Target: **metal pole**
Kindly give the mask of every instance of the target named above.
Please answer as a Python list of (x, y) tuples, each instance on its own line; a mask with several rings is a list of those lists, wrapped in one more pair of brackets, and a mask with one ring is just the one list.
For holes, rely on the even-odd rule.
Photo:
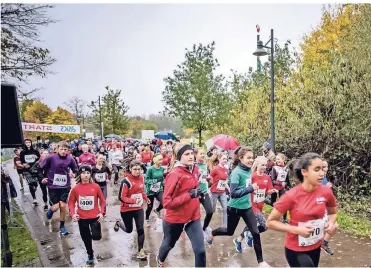
[(100, 95), (98, 101), (99, 108), (100, 124), (100, 132), (101, 140), (103, 140), (103, 136), (102, 125), (102, 120), (101, 107), (101, 103), (100, 99), (101, 101)]
[(271, 31), (271, 59), (270, 57), (271, 63), (271, 93), (270, 97), (271, 107), (271, 141), (272, 151), (275, 152), (275, 122), (274, 99), (274, 53), (274, 32), (272, 28)]

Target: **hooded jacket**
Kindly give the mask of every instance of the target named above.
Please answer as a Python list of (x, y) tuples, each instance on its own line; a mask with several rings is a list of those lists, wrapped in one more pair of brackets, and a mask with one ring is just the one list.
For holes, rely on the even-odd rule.
[[(126, 212), (135, 210), (139, 210), (143, 208), (143, 200), (147, 202), (149, 200), (147, 196), (144, 191), (144, 180), (143, 176), (134, 177), (132, 174), (128, 174), (121, 183), (119, 193), (119, 200), (121, 201), (120, 208), (120, 212)], [(141, 204), (137, 204), (137, 200), (141, 200)]]
[[(40, 155), (39, 151), (33, 148), (33, 145), (31, 140), (26, 139), (25, 141), (27, 140), (31, 142), (31, 147), (29, 148), (24, 144), (22, 145), (23, 149), (20, 153), (20, 160), (22, 164), (29, 164), (30, 166), (30, 168), (39, 160), (40, 156)], [(25, 168), (24, 170), (29, 172), (29, 168)]]
[(198, 175), (199, 171), (197, 165), (193, 166), (192, 171), (177, 162), (174, 167), (167, 176), (163, 195), (163, 205), (166, 210), (165, 220), (170, 223), (186, 223), (200, 219), (200, 203), (199, 198), (191, 198), (189, 191), (192, 189), (197, 189), (199, 185), (198, 184)]

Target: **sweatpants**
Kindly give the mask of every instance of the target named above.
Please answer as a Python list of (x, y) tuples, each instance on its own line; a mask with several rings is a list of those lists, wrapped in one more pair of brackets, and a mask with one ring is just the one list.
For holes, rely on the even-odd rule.
[(212, 197), (213, 211), (215, 214), (217, 202), (218, 200), (221, 205), (222, 209), (222, 227), (227, 227), (227, 217), (228, 219), (227, 210), (228, 203), (227, 199), (227, 195), (224, 191), (224, 193), (212, 193)]

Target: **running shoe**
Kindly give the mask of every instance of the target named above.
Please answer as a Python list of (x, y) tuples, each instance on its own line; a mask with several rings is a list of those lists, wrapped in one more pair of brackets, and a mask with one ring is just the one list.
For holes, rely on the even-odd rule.
[(147, 259), (147, 255), (145, 254), (144, 249), (141, 249), (139, 253), (138, 251), (137, 258), (137, 259), (142, 260), (143, 260)]
[(63, 235), (68, 235), (69, 234), (67, 230), (66, 231), (66, 227), (60, 227), (60, 233)]
[(206, 240), (209, 245), (211, 245), (213, 242), (213, 238), (214, 240), (212, 233), (212, 229), (209, 227), (207, 227), (205, 231), (206, 236)]
[(51, 220), (52, 217), (54, 212), (50, 209), (46, 212), (46, 216), (48, 220)]
[(24, 188), (22, 187), (21, 186), (20, 191), (24, 191)]
[(44, 210), (47, 211), (48, 209), (48, 205), (46, 203), (44, 206)]
[(258, 267), (268, 268), (272, 267), (264, 261), (262, 263), (261, 261), (258, 265)]
[(92, 255), (88, 255), (88, 259), (86, 263), (87, 268), (88, 267), (90, 267), (94, 266), (94, 256)]
[(150, 227), (150, 223), (149, 220), (146, 220), (145, 223), (145, 227), (148, 227), (146, 228)]
[(235, 248), (238, 253), (242, 253), (243, 249), (242, 251), (242, 244), (241, 242), (236, 239), (238, 238), (234, 238), (233, 241), (233, 242), (235, 246)]
[(164, 268), (165, 267), (165, 263), (160, 261), (158, 258), (158, 256), (156, 256), (157, 266), (158, 267)]
[(333, 250), (329, 247), (328, 243), (326, 244), (322, 244), (321, 247), (326, 253), (328, 255), (334, 255), (334, 254)]
[(38, 205), (38, 201), (35, 199), (34, 198), (33, 203), (36, 207)]
[(116, 220), (116, 222), (114, 226), (115, 227), (113, 227), (115, 232), (118, 232), (120, 227), (119, 226), (119, 220)]

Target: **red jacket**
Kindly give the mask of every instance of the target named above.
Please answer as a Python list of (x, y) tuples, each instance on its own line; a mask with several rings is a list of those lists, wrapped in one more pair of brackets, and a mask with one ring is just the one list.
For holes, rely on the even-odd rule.
[(171, 158), (165, 153), (161, 153), (161, 154), (163, 157), (163, 164), (161, 165), (165, 166), (168, 166), (170, 164)]
[(198, 189), (198, 170), (197, 166), (194, 166), (192, 173), (186, 168), (182, 166), (175, 166), (166, 177), (166, 181), (164, 189), (163, 198), (163, 205), (166, 210), (165, 220), (170, 223), (186, 223), (200, 219), (200, 203), (199, 198), (191, 198), (189, 191), (192, 189)]
[(92, 166), (95, 166), (96, 164), (96, 159), (94, 154), (87, 152), (89, 153), (84, 153), (79, 156), (78, 159), (78, 164), (80, 165), (84, 164)]
[[(105, 214), (105, 207), (106, 205), (104, 196), (101, 189), (99, 185), (95, 183), (78, 183), (71, 191), (69, 197), (68, 203), (69, 213), (72, 218), (75, 213), (75, 206), (77, 201), (77, 213), (81, 219), (92, 219), (96, 218), (99, 213)], [(98, 204), (98, 198), (99, 200), (99, 207)]]
[(145, 151), (141, 152), (140, 154), (142, 157), (142, 162), (146, 164), (151, 162), (153, 157), (153, 152), (149, 151), (151, 152), (143, 152)]
[(120, 211), (123, 212), (138, 210), (143, 208), (143, 203), (142, 201), (140, 205), (136, 203), (138, 199), (143, 201), (144, 200), (147, 202), (149, 200), (144, 191), (144, 180), (143, 176), (135, 177), (131, 174), (127, 174), (127, 175), (121, 183), (119, 193), (119, 199), (121, 202), (120, 207)]
[(228, 175), (228, 170), (225, 168), (218, 165), (214, 167), (210, 174), (210, 176), (212, 179), (212, 183), (210, 189), (211, 192), (214, 193), (224, 193), (225, 191), (225, 185), (227, 181)]

